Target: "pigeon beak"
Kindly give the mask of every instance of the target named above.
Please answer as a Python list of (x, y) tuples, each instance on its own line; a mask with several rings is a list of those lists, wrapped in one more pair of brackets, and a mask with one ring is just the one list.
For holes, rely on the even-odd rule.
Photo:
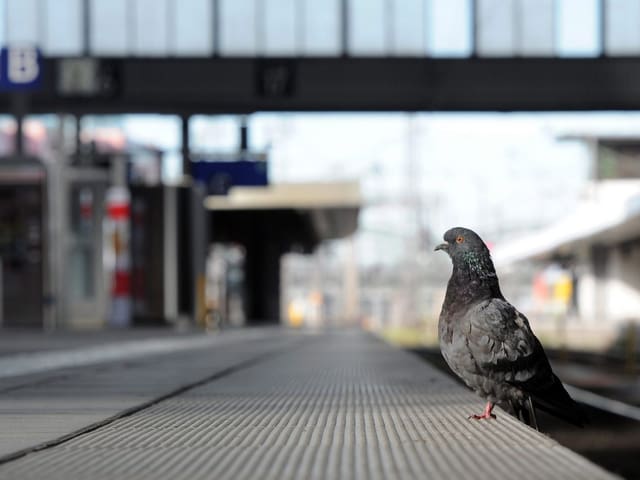
[(444, 243), (437, 245), (433, 251), (444, 250), (448, 252), (449, 248), (449, 247), (448, 243)]

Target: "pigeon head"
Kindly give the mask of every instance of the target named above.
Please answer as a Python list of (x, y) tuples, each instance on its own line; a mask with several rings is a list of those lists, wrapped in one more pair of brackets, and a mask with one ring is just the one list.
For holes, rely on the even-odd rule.
[(490, 254), (489, 250), (481, 238), (473, 231), (469, 229), (461, 227), (456, 227), (447, 231), (444, 235), (445, 242), (437, 246), (434, 250), (443, 250), (447, 252), (455, 265), (462, 266), (467, 266), (473, 269), (481, 268), (493, 271), (493, 265), (490, 258)]
[(435, 250), (445, 250), (449, 255), (453, 264), (453, 271), (449, 280), (450, 286), (447, 290), (447, 296), (452, 295), (451, 301), (458, 301), (465, 296), (472, 300), (480, 298), (492, 297), (503, 298), (489, 250), (477, 233), (467, 228), (458, 227), (448, 230), (444, 235), (445, 242), (438, 245)]
[(437, 246), (434, 250), (444, 250), (454, 259), (462, 257), (464, 253), (474, 253), (478, 255), (489, 255), (489, 251), (482, 239), (475, 233), (469, 229), (461, 227), (455, 227), (447, 231), (444, 235), (445, 242)]

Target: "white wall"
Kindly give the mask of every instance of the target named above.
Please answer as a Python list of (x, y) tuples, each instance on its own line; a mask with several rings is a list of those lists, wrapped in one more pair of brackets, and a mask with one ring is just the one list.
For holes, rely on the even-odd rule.
[(579, 277), (578, 290), (579, 319), (585, 326), (616, 330), (631, 319), (640, 319), (640, 242), (624, 251), (620, 246), (610, 249), (605, 277), (596, 278), (593, 272), (591, 260), (586, 252), (579, 257), (576, 271)]
[(640, 243), (625, 250), (618, 248), (612, 251), (609, 263), (609, 273), (606, 306), (610, 322), (617, 323), (640, 318)]

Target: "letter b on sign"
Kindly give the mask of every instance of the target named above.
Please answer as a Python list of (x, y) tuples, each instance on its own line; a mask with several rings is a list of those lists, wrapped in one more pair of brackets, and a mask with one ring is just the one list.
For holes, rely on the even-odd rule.
[(21, 89), (33, 89), (39, 86), (42, 70), (40, 54), (37, 48), (29, 46), (12, 46), (8, 48), (2, 48), (0, 56), (0, 89), (6, 90)]
[(37, 50), (34, 48), (15, 47), (8, 49), (8, 58), (7, 73), (9, 82), (16, 84), (29, 84), (36, 80), (39, 76), (40, 70)]

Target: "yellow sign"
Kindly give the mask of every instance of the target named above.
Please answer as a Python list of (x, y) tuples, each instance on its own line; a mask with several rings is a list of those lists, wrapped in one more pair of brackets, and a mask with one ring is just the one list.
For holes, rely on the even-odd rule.
[(554, 286), (553, 292), (553, 296), (554, 300), (561, 302), (568, 306), (572, 297), (573, 289), (573, 283), (569, 274), (563, 273), (556, 282)]

